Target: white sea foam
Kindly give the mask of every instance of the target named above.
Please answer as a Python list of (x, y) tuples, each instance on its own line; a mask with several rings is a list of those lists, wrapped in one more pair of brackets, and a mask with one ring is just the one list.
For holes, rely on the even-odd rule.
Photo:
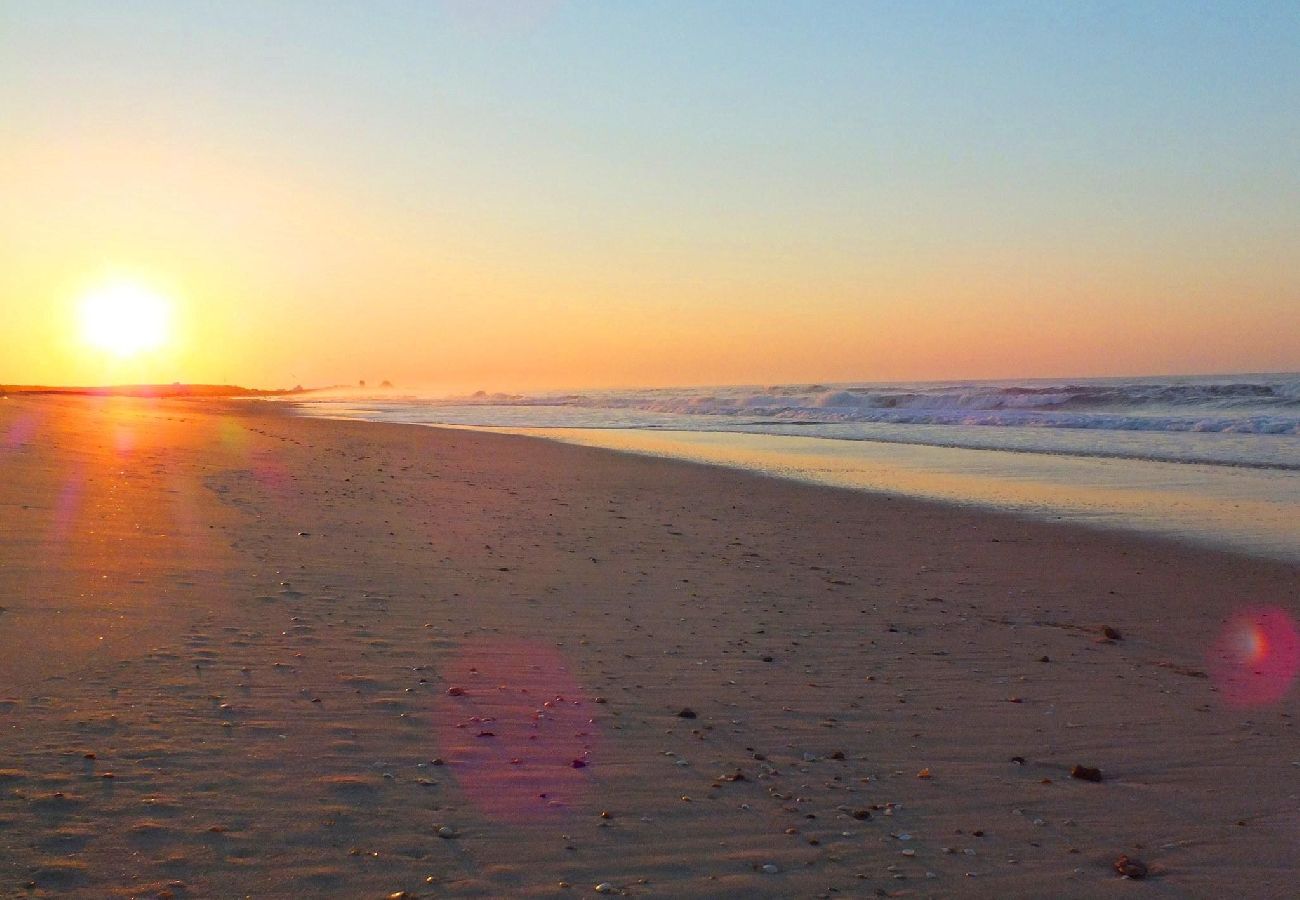
[(1300, 469), (1300, 374), (1212, 377), (885, 384), (817, 384), (525, 394), (479, 393), (460, 397), (355, 400), (315, 404), (318, 412), (397, 421), (512, 427), (663, 428), (690, 431), (733, 431), (1088, 456), (1106, 456), (1282, 469)]

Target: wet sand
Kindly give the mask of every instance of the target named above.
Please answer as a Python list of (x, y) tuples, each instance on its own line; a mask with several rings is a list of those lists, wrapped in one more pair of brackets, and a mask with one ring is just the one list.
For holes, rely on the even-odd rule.
[[(1235, 613), (1262, 604), (1297, 613), (1300, 568), (1110, 533), (520, 437), (291, 417), (268, 403), (14, 396), (0, 410), (0, 896), (587, 896), (599, 885), (628, 896), (1285, 896), (1300, 879), (1300, 747), (1293, 729), (1300, 693), (1275, 665), (1242, 685), (1216, 681), (1212, 648)], [(1140, 883), (1118, 877), (1112, 864), (1121, 853), (1145, 861), (1151, 874)], [(1281, 698), (1250, 708), (1227, 702), (1273, 689)], [(1074, 764), (1100, 768), (1100, 783), (1069, 777)]]

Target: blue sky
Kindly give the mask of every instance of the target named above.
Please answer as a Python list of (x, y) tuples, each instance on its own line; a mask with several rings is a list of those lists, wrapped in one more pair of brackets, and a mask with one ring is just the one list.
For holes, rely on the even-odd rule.
[[(1097, 304), (1110, 311), (1134, 310), (1134, 322), (1149, 332), (1159, 315), (1173, 315), (1180, 285), (1214, 283), (1218, 292), (1193, 302), (1249, 305), (1251, 329), (1300, 305), (1293, 251), (1300, 234), (1300, 6), (1293, 3), (572, 3), (46, 2), (0, 5), (0, 143), (89, 147), (107, 135), (146, 143), (172, 177), (208, 179), (211, 158), (334, 195), (364, 222), (382, 219), (398, 243), (447, 247), (460, 268), (476, 261), (495, 276), (514, 265), (556, 294), (593, 272), (589, 303), (629, 311), (628, 328), (649, 311), (686, 316), (675, 296), (712, 327), (749, 307), (759, 316), (795, 291), (816, 316), (911, 303), (935, 315), (948, 304), (971, 316), (1022, 314), (1027, 301), (1005, 308), (987, 297), (1000, 282), (1020, 296), (1053, 279), (1098, 278)], [(53, 182), (26, 191), (36, 211), (0, 221), (0, 236), (22, 228), (61, 187)], [(652, 283), (660, 270), (679, 273), (658, 291), (622, 284), (612, 272), (636, 272)], [(1159, 365), (1193, 365), (1195, 341), (1223, 328), (1219, 319), (1187, 338), (1182, 356)], [(1073, 295), (1039, 301), (1053, 321), (1069, 315)], [(1266, 345), (1256, 361), (1276, 367), (1297, 347)], [(968, 297), (950, 286), (988, 276), (988, 290)], [(863, 375), (918, 376), (930, 362), (918, 363)], [(1204, 365), (1249, 365), (1249, 329), (1233, 359)], [(140, 174), (109, 166), (105, 175), (128, 187)], [(256, 287), (272, 295), (285, 277), (271, 272)], [(1116, 295), (1115, 284), (1138, 284), (1137, 297)], [(680, 281), (719, 287), (692, 293)]]

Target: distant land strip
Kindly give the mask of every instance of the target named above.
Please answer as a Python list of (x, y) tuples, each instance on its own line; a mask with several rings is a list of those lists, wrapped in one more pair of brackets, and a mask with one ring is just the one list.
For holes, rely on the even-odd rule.
[(229, 385), (189, 384), (174, 383), (98, 386), (0, 385), (0, 395), (17, 394), (65, 395), (84, 396), (175, 397), (238, 397), (294, 395), (308, 393), (314, 390), (297, 387), (290, 389), (258, 389)]

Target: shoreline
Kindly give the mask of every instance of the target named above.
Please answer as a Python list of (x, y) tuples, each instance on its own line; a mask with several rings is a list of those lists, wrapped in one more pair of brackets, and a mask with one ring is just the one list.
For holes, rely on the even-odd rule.
[[(1, 406), (0, 577), (9, 609), (0, 614), (0, 651), (23, 648), (30, 677), (0, 685), (0, 893), (96, 897), (156, 893), (582, 896), (602, 882), (629, 896), (763, 896), (882, 892), (887, 896), (1110, 896), (1129, 891), (1110, 866), (1121, 853), (1145, 859), (1162, 894), (1271, 896), (1300, 880), (1293, 723), (1300, 711), (1295, 685), (1263, 706), (1232, 706), (1211, 661), (1226, 622), (1258, 603), (1295, 609), (1300, 566), (1014, 516), (496, 434), (293, 416), (268, 404), (34, 398)], [(1069, 778), (1074, 764), (1101, 768), (1101, 784)], [(110, 623), (103, 647), (82, 624)]]
[[(841, 441), (824, 437), (663, 429), (483, 426), (416, 422), (402, 423), (306, 413), (304, 417), (515, 435), (639, 456), (717, 467), (795, 482), (935, 502), (960, 508), (1008, 514), (1047, 524), (1068, 524), (1090, 530), (1115, 531), (1140, 538), (1169, 541), (1206, 552), (1223, 552), (1248, 558), (1300, 565), (1300, 532), (1291, 524), (1300, 519), (1300, 494), (1270, 495), (1276, 478), (1300, 479), (1291, 470), (1104, 456), (1056, 456), (1016, 450), (917, 444), (889, 441)], [(1186, 476), (1200, 468), (1227, 482), (1254, 482), (1241, 496), (1199, 495), (1185, 491)], [(1004, 470), (961, 460), (996, 459), (1001, 453), (1011, 456)], [(1150, 476), (1140, 493), (1129, 487), (1143, 474)], [(825, 453), (808, 453), (803, 448), (827, 441)], [(914, 465), (916, 456), (928, 460), (928, 467)], [(1129, 471), (1109, 471), (1121, 465)]]

